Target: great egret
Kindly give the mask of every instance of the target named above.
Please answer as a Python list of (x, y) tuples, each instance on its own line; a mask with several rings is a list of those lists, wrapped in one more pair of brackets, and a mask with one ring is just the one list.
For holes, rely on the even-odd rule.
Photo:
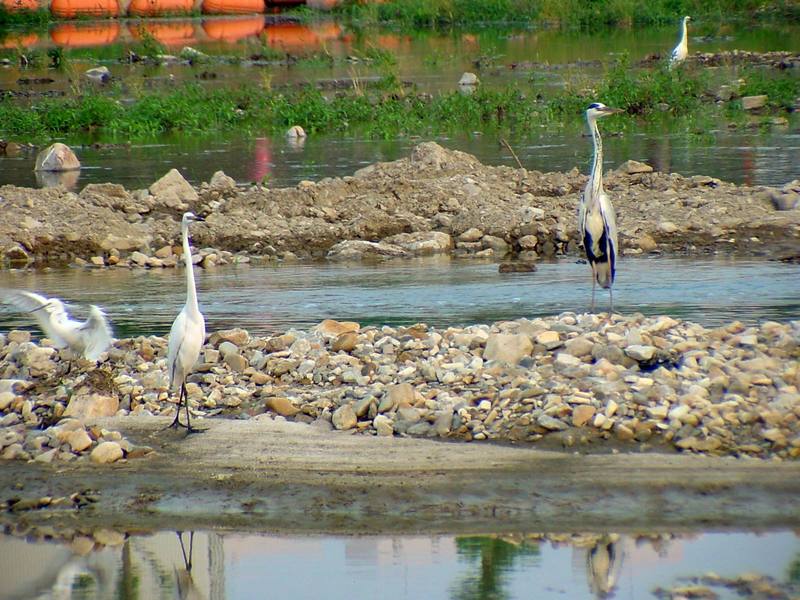
[(187, 299), (183, 308), (174, 321), (169, 336), (167, 365), (170, 381), (170, 389), (173, 393), (180, 388), (177, 411), (173, 422), (169, 427), (176, 428), (181, 425), (179, 418), (181, 402), (185, 402), (186, 414), (186, 426), (188, 433), (202, 431), (191, 427), (185, 383), (186, 378), (191, 371), (199, 356), (205, 337), (205, 320), (199, 309), (188, 236), (190, 223), (205, 220), (187, 211), (182, 217), (181, 226), (183, 253), (186, 265)]
[(672, 52), (669, 63), (670, 69), (680, 64), (687, 58), (688, 54), (687, 26), (692, 17), (689, 16), (684, 16), (681, 22), (681, 36), (678, 43)]
[(579, 228), (587, 257), (592, 269), (592, 299), (591, 310), (594, 311), (595, 293), (595, 283), (609, 290), (610, 300), (609, 315), (613, 313), (613, 298), (611, 290), (615, 275), (618, 241), (618, 237), (614, 207), (603, 188), (602, 173), (602, 142), (596, 121), (600, 118), (624, 111), (614, 108), (610, 108), (601, 103), (592, 103), (586, 111), (586, 117), (592, 136), (594, 147), (594, 157), (590, 176), (581, 198), (579, 210)]
[(76, 321), (70, 318), (61, 300), (54, 298), (50, 298), (28, 291), (12, 289), (0, 289), (0, 300), (28, 313), (35, 318), (45, 335), (52, 340), (56, 348), (67, 348), (77, 356), (81, 356), (91, 361), (97, 361), (102, 353), (108, 349), (113, 342), (112, 332), (103, 312), (98, 306), (91, 305), (88, 319), (83, 322)]

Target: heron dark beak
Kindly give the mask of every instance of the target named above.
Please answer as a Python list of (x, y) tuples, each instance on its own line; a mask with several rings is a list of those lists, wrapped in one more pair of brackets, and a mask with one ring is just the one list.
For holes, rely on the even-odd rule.
[(43, 304), (37, 308), (30, 310), (29, 313), (32, 313), (37, 311), (42, 310), (48, 307), (50, 305), (48, 304)]
[(200, 222), (205, 222), (206, 220), (204, 217), (195, 215), (195, 216), (194, 220)]

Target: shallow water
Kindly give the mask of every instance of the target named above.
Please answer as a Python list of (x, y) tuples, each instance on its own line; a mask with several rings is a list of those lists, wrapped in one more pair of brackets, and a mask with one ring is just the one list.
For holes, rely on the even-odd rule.
[[(366, 325), (405, 325), (421, 322), (442, 327), (557, 314), (564, 311), (588, 312), (592, 291), (588, 266), (569, 259), (541, 263), (536, 274), (499, 274), (497, 262), (442, 258), (391, 261), (377, 264), (293, 263), (270, 266), (230, 266), (209, 270), (196, 269), (200, 303), (209, 331), (241, 326), (253, 334), (271, 334), (293, 328), (307, 328), (326, 318), (354, 320)], [(758, 260), (658, 258), (622, 258), (614, 288), (615, 311), (624, 314), (671, 315), (712, 326), (736, 320), (752, 323), (767, 320), (785, 321), (800, 318), (800, 265)], [(75, 316), (84, 316), (87, 303), (104, 306), (118, 335), (165, 334), (185, 300), (184, 270), (71, 270), (0, 272), (0, 287), (17, 287), (63, 298), (76, 304)], [(31, 325), (31, 319), (0, 305), (0, 330)], [(597, 290), (597, 310), (608, 310), (608, 292)]]
[[(446, 148), (462, 150), (474, 155), (485, 164), (515, 166), (516, 162), (495, 134), (464, 134), (421, 139), (416, 137), (386, 140), (331, 136), (311, 136), (301, 148), (289, 143), (285, 139), (267, 137), (194, 140), (166, 140), (162, 143), (134, 144), (129, 147), (106, 147), (78, 146), (75, 150), (83, 166), (82, 170), (64, 174), (62, 181), (77, 190), (90, 183), (118, 183), (131, 190), (148, 187), (171, 168), (176, 168), (194, 185), (209, 180), (215, 171), (222, 170), (241, 184), (266, 181), (274, 187), (292, 186), (303, 180), (318, 180), (324, 177), (346, 176), (369, 164), (408, 157), (415, 145), (432, 138)], [(634, 131), (622, 137), (607, 136), (604, 143), (606, 169), (612, 169), (629, 159), (647, 162), (660, 172), (675, 172), (686, 176), (706, 175), (741, 184), (780, 186), (796, 178), (800, 169), (800, 120), (795, 127), (741, 130), (713, 129), (701, 136), (673, 133), (654, 127)], [(580, 126), (554, 131), (546, 131), (508, 138), (523, 166), (531, 170), (548, 171), (589, 170), (591, 145)], [(0, 183), (29, 187), (39, 187), (34, 171), (35, 155), (0, 158)]]
[[(713, 572), (723, 578), (735, 578), (748, 573), (772, 578), (772, 585), (790, 595), (800, 589), (800, 537), (789, 531), (751, 532), (695, 532), (681, 534), (577, 536), (563, 535), (543, 536), (296, 536), (198, 532), (194, 534), (162, 532), (149, 536), (131, 536), (120, 546), (99, 547), (83, 556), (64, 545), (0, 535), (0, 550), (10, 576), (0, 578), (0, 596), (7, 599), (36, 598), (207, 598), (211, 600), (262, 598), (321, 598), (450, 599), (655, 598), (654, 590), (690, 584), (692, 579)], [(733, 588), (718, 584), (709, 586), (722, 600), (741, 597)], [(191, 556), (191, 577), (185, 566)]]

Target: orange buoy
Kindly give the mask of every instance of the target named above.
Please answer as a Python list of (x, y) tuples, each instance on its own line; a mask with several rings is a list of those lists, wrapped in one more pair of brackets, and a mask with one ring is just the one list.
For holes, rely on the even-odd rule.
[(156, 22), (132, 23), (128, 25), (131, 35), (137, 40), (143, 39), (143, 32), (150, 35), (160, 43), (166, 46), (174, 46), (191, 44), (196, 43), (197, 38), (193, 22), (189, 21), (167, 21), (163, 22)]
[(73, 18), (81, 16), (110, 17), (120, 16), (120, 8), (117, 0), (52, 0), (50, 7), (50, 11), (53, 16), (60, 18)]
[(35, 11), (47, 6), (45, 5), (41, 5), (38, 0), (0, 0), (0, 5), (9, 12), (21, 10)]
[(107, 45), (117, 40), (120, 33), (120, 23), (115, 22), (86, 24), (72, 23), (63, 23), (55, 25), (50, 32), (50, 37), (55, 45), (67, 47), (86, 47)]
[(202, 12), (205, 14), (242, 14), (263, 13), (265, 10), (265, 5), (263, 0), (203, 0), (202, 5)]
[(264, 17), (252, 17), (243, 19), (208, 19), (203, 21), (202, 26), (206, 34), (210, 39), (231, 42), (237, 41), (249, 37), (258, 36), (263, 30), (265, 26)]
[(190, 14), (194, 7), (194, 0), (132, 0), (128, 8), (128, 15), (145, 17), (156, 16), (162, 16), (174, 14)]

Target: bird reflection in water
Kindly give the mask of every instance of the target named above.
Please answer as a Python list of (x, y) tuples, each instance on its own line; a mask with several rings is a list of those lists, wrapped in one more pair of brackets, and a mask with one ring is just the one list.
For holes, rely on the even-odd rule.
[(205, 600), (206, 596), (196, 586), (192, 576), (192, 557), (194, 538), (194, 532), (189, 532), (188, 537), (188, 554), (187, 552), (183, 537), (184, 532), (180, 531), (175, 533), (177, 534), (179, 541), (183, 558), (184, 568), (175, 567), (176, 587), (176, 598), (183, 600)]
[(622, 552), (618, 534), (603, 535), (586, 553), (586, 573), (591, 593), (597, 598), (604, 599), (612, 596), (615, 588), (622, 564)]

